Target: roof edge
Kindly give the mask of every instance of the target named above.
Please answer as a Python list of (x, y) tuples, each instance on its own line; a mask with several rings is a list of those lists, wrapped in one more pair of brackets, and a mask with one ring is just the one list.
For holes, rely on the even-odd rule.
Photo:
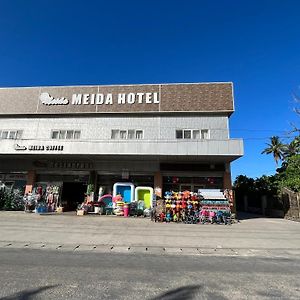
[(230, 84), (233, 88), (233, 82), (229, 81), (227, 82), (196, 82), (176, 83), (149, 83), (129, 84), (106, 84), (100, 85), (102, 84), (88, 85), (55, 85), (35, 86), (20, 86), (4, 87), (0, 87), (0, 89), (15, 89), (44, 88), (50, 88), (48, 87), (54, 88), (58, 88), (79, 87), (97, 87), (126, 86), (149, 86), (158, 85), (156, 86), (163, 85), (199, 85), (204, 84), (202, 85), (217, 84)]

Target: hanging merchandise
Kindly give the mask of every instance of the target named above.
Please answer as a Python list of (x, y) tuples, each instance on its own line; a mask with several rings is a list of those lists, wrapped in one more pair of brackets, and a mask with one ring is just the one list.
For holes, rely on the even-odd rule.
[(156, 205), (153, 209), (153, 212), (151, 216), (151, 220), (161, 222), (182, 222), (188, 224), (198, 224), (196, 223), (205, 224), (211, 223), (222, 224), (227, 224), (232, 221), (229, 201), (220, 190), (200, 190), (200, 193), (194, 193), (186, 190), (182, 192), (166, 192), (164, 199), (157, 201)]
[[(45, 198), (46, 194), (45, 185), (39, 183), (38, 185), (33, 188), (32, 198), (33, 196), (35, 199), (35, 213), (46, 213), (47, 211), (47, 207)], [(44, 189), (43, 187), (44, 186)]]
[(45, 195), (47, 210), (49, 212), (55, 212), (58, 206), (59, 196), (59, 190), (60, 192), (59, 186), (55, 185), (48, 185), (46, 188), (46, 195)]
[(26, 193), (23, 198), (24, 202), (25, 209), (23, 210), (26, 212), (34, 212), (34, 211), (36, 207), (36, 197), (30, 193)]

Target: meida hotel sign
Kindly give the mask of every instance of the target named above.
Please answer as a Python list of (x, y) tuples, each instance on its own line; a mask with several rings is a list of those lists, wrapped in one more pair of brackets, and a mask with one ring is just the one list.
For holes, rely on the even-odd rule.
[(115, 103), (120, 105), (125, 104), (159, 104), (159, 97), (157, 92), (137, 93), (120, 93), (116, 94), (110, 93), (102, 94), (104, 93), (88, 94), (73, 94), (70, 102), (66, 97), (56, 98), (52, 97), (48, 92), (42, 92), (39, 97), (40, 101), (45, 105), (69, 105), (67, 104), (76, 105), (111, 105)]

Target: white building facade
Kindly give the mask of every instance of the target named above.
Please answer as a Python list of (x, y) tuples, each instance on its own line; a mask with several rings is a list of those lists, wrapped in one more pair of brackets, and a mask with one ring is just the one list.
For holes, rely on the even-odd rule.
[(54, 183), (60, 185), (67, 202), (80, 202), (88, 182), (94, 184), (96, 191), (100, 186), (107, 193), (111, 192), (113, 183), (122, 181), (132, 182), (136, 185), (144, 185), (153, 187), (158, 195), (168, 190), (189, 190), (196, 191), (201, 188), (215, 188), (222, 189), (231, 188), (230, 163), (243, 155), (243, 141), (239, 139), (230, 139), (228, 120), (234, 111), (232, 83), (193, 83), (191, 84), (175, 84), (54, 87), (2, 88), (0, 94), (0, 180), (12, 185), (26, 185), (26, 191), (30, 191), (38, 184)]

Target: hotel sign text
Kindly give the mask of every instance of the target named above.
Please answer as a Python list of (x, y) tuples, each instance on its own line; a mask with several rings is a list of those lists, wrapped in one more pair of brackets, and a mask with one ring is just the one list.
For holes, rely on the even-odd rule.
[(159, 104), (159, 94), (156, 92), (150, 93), (152, 92), (142, 93), (121, 93), (115, 94), (111, 93), (81, 94), (73, 94), (70, 102), (66, 97), (56, 98), (52, 97), (49, 93), (43, 92), (45, 93), (40, 94), (39, 100), (45, 105), (69, 105), (67, 104), (76, 105), (111, 105), (115, 103), (120, 105), (129, 104), (129, 105), (134, 104)]

